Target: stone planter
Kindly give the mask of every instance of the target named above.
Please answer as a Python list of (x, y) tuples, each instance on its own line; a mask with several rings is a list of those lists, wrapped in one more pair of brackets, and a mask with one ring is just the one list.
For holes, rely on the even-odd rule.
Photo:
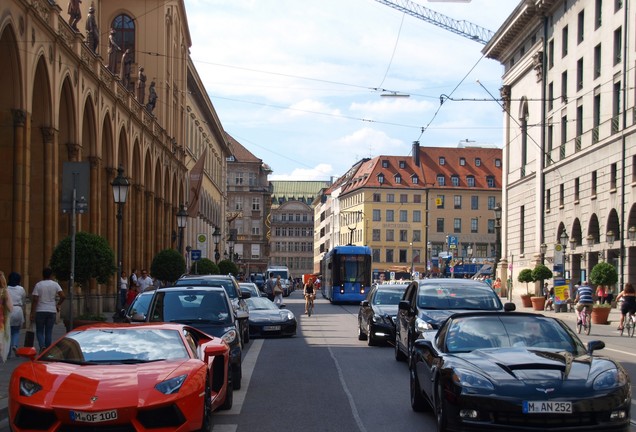
[(546, 301), (545, 297), (541, 296), (535, 296), (531, 297), (531, 303), (534, 311), (544, 311), (545, 307), (545, 303)]
[(528, 294), (521, 296), (522, 305), (527, 308), (530, 307), (532, 307), (531, 296)]
[(598, 307), (595, 305), (592, 310), (591, 316), (592, 324), (596, 324), (603, 325), (609, 324), (608, 319), (611, 309), (611, 307)]

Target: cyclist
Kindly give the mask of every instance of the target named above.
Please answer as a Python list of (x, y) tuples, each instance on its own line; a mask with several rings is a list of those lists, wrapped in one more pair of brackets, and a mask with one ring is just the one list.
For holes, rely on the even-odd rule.
[(623, 330), (624, 321), (627, 314), (636, 314), (636, 291), (633, 286), (629, 283), (625, 283), (624, 289), (616, 298), (617, 301), (622, 300), (621, 309), (621, 316), (618, 328), (617, 330), (619, 331)]
[(313, 303), (313, 299), (315, 298), (315, 291), (314, 282), (313, 278), (309, 278), (308, 282), (304, 285), (305, 308), (305, 312), (303, 313), (307, 314), (309, 309), (310, 302)]
[(589, 317), (591, 313), (594, 301), (592, 288), (589, 285), (587, 281), (583, 281), (581, 286), (577, 290), (576, 296), (575, 300), (578, 317), (577, 325), (581, 323), (581, 313), (584, 308), (587, 312)]

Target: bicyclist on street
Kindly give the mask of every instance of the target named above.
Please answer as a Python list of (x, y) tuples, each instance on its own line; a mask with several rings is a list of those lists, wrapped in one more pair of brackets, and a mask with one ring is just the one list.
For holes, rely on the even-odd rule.
[(584, 308), (590, 316), (592, 308), (594, 301), (592, 288), (589, 286), (587, 281), (584, 281), (577, 291), (575, 300), (578, 317), (577, 325), (581, 323), (581, 312)]
[(314, 280), (313, 278), (309, 278), (308, 282), (304, 285), (305, 310), (304, 314), (307, 314), (309, 309), (310, 302), (312, 302), (315, 297), (315, 293)]
[(636, 291), (633, 286), (629, 283), (625, 283), (623, 291), (616, 297), (616, 301), (622, 300), (621, 309), (621, 316), (618, 328), (617, 330), (619, 331), (623, 330), (624, 321), (627, 314), (636, 314)]

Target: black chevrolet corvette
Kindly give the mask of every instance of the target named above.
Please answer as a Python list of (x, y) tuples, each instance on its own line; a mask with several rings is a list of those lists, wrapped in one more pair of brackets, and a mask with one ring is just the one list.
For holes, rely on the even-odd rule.
[(629, 431), (631, 390), (629, 375), (620, 364), (608, 358), (593, 355), (593, 351), (604, 348), (603, 341), (589, 341), (587, 349), (579, 338), (560, 320), (535, 314), (518, 313), (474, 312), (452, 315), (438, 330), (425, 332), (415, 343), (410, 370), (411, 406), (416, 411), (431, 410), (436, 417), (439, 431), (476, 431), (480, 430), (521, 431), (541, 430), (546, 431)]

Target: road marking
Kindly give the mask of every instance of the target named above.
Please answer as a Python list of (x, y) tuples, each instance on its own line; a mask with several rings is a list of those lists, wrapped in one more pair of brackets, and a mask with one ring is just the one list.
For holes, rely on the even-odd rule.
[(636, 356), (636, 353), (632, 352), (628, 352), (620, 350), (605, 347), (604, 350), (605, 351), (611, 351), (619, 353), (626, 355), (632, 356)]
[[(251, 340), (251, 344), (252, 344), (244, 357), (242, 363), (242, 371), (241, 390), (234, 391), (233, 396), (233, 405), (230, 410), (222, 411), (216, 411), (213, 416), (233, 415), (240, 414), (251, 380), (252, 374), (257, 363), (257, 359), (260, 353), (263, 343), (263, 339)], [(237, 429), (235, 428), (231, 430), (217, 430), (215, 425), (214, 432), (233, 432)], [(235, 426), (233, 425), (218, 425), (221, 426)]]
[(335, 356), (331, 346), (328, 346), (329, 353), (333, 360), (335, 364), (338, 374), (341, 385), (347, 397), (354, 418), (360, 432), (367, 432), (358, 412), (354, 399), (345, 381), (344, 377), (343, 372), (337, 359)]
[(214, 425), (212, 428), (212, 432), (236, 432), (238, 428), (238, 425), (234, 424), (225, 424), (221, 425)]

